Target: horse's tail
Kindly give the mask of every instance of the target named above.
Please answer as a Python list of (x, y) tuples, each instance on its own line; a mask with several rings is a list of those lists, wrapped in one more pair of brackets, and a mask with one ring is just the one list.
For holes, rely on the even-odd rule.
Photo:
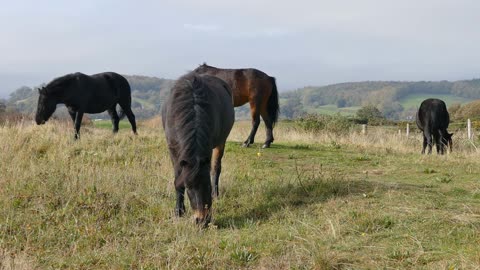
[[(130, 109), (131, 107), (131, 90), (130, 86), (128, 82), (124, 77), (117, 74), (116, 76), (117, 81), (112, 78), (112, 75), (108, 75), (104, 77), (108, 83), (113, 90), (114, 90), (116, 99), (118, 100), (122, 98), (126, 98), (126, 104)], [(118, 115), (120, 120), (122, 120), (125, 116), (126, 115), (124, 111), (120, 105), (117, 113)], [(128, 95), (122, 95), (121, 93), (126, 92), (121, 90), (121, 89), (128, 90)], [(119, 83), (118, 78), (119, 76), (121, 81), (122, 79), (124, 84), (125, 85), (119, 85)]]
[(267, 106), (267, 110), (269, 117), (272, 122), (273, 127), (278, 120), (279, 112), (279, 106), (278, 93), (275, 79), (274, 77), (270, 77), (271, 82), (272, 86), (272, 91), (268, 100)]

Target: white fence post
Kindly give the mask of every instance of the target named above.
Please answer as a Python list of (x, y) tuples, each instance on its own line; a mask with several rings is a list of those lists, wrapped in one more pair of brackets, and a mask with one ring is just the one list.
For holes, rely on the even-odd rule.
[(407, 123), (406, 130), (406, 137), (408, 138), (409, 137), (410, 129), (409, 123)]
[(364, 136), (367, 132), (367, 125), (366, 124), (362, 124), (362, 134), (364, 134)]
[(473, 138), (471, 125), (471, 121), (469, 118), (467, 121), (467, 135), (468, 139), (472, 139)]

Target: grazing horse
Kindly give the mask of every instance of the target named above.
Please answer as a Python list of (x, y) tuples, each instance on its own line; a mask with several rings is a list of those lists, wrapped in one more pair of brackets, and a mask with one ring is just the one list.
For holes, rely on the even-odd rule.
[[(37, 109), (35, 119), (38, 125), (44, 124), (49, 119), (56, 109), (57, 104), (65, 104), (74, 124), (75, 130), (74, 138), (78, 139), (80, 134), (79, 131), (84, 113), (100, 113), (107, 110), (112, 120), (114, 133), (118, 132), (120, 119), (126, 115), (131, 125), (134, 134), (136, 134), (136, 126), (135, 117), (131, 109), (131, 92), (129, 82), (122, 76), (113, 72), (106, 72), (89, 76), (81, 73), (73, 73), (55, 79), (44, 87), (39, 90), (39, 96)], [(117, 103), (121, 106), (120, 116), (117, 114), (116, 107)]]
[(422, 154), (424, 154), (427, 146), (429, 147), (428, 154), (431, 154), (433, 142), (432, 141), (432, 136), (435, 143), (436, 144), (437, 154), (444, 154), (445, 150), (445, 146), (450, 146), (450, 152), (452, 151), (453, 145), (452, 137), (453, 133), (448, 133), (447, 129), (450, 121), (448, 112), (445, 104), (442, 100), (436, 99), (426, 99), (421, 104), (417, 113), (416, 122), (417, 126), (423, 133), (423, 143)]
[(241, 106), (248, 102), (250, 106), (252, 122), (252, 129), (247, 139), (242, 146), (247, 147), (254, 142), (254, 138), (260, 123), (260, 115), (264, 121), (266, 128), (266, 140), (262, 147), (267, 149), (274, 140), (273, 133), (273, 128), (278, 119), (279, 107), (278, 95), (275, 78), (269, 76), (265, 73), (259, 70), (251, 68), (245, 69), (222, 69), (210, 66), (204, 63), (194, 70), (195, 73), (213, 75), (223, 80), (231, 87), (233, 95), (233, 102), (235, 107)]
[(174, 170), (176, 194), (176, 203), (175, 212), (177, 216), (181, 216), (185, 213), (184, 196), (186, 188), (194, 215), (197, 224), (208, 224), (210, 220), (210, 210), (212, 203), (212, 196), (218, 196), (218, 186), (221, 169), (221, 162), (224, 152), (225, 143), (234, 122), (234, 112), (230, 87), (222, 80), (213, 76), (189, 73), (178, 80), (173, 87), (169, 97), (162, 107), (162, 123), (165, 133)]

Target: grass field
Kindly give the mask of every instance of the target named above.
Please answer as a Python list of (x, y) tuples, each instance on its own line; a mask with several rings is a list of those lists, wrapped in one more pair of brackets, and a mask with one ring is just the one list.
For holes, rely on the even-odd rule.
[(442, 100), (446, 103), (447, 107), (455, 103), (462, 103), (460, 104), (466, 103), (472, 101), (472, 100), (465, 98), (460, 97), (453, 95), (438, 95), (424, 94), (420, 93), (418, 94), (411, 94), (404, 98), (399, 100), (400, 104), (406, 109), (414, 108), (418, 108), (423, 100), (430, 98), (437, 98)]
[[(108, 129), (112, 130), (112, 122), (109, 120), (96, 120), (98, 121), (93, 121), (93, 123), (94, 127), (104, 129)], [(119, 123), (119, 129), (131, 129), (131, 126), (128, 120), (121, 120)]]
[(174, 218), (173, 211), (175, 201), (172, 170), (163, 134), (157, 120), (139, 125), (139, 136), (132, 136), (128, 124), (114, 137), (108, 128), (82, 127), (82, 139), (73, 142), (70, 124), (50, 122), (43, 126), (33, 126), (30, 122), (0, 127), (0, 253), (0, 269), (289, 269), (480, 269), (480, 154), (475, 147), (478, 143), (461, 139), (464, 134), (456, 134), (454, 152), (444, 156), (420, 156), (420, 135), (414, 133), (411, 138), (401, 137), (380, 128), (371, 128), (366, 136), (353, 131), (343, 135), (323, 134), (309, 134), (298, 130), (290, 123), (280, 123), (274, 131), (276, 139), (271, 149), (258, 149), (264, 137), (264, 129), (259, 129), (256, 145), (249, 148), (239, 147), (249, 132), (249, 122), (237, 122), (227, 144), (220, 184), (220, 198), (214, 202), (213, 223), (206, 229), (200, 229), (193, 224), (190, 211), (184, 218)]

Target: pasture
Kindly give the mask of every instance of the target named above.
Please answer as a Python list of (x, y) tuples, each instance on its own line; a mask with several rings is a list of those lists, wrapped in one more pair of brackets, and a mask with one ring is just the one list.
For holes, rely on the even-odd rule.
[(434, 97), (442, 100), (448, 105), (446, 106), (450, 106), (453, 104), (458, 103), (463, 104), (472, 101), (471, 99), (460, 97), (454, 95), (446, 94), (436, 94), (434, 95), (426, 93), (420, 93), (416, 94), (411, 94), (399, 100), (399, 103), (406, 109), (417, 109), (422, 101), (426, 99)]
[(283, 269), (479, 269), (480, 260), (480, 154), (475, 147), (480, 141), (469, 142), (462, 133), (454, 135), (454, 153), (443, 156), (421, 156), (421, 134), (412, 132), (410, 139), (382, 128), (369, 129), (367, 136), (354, 131), (343, 134), (311, 134), (297, 129), (291, 122), (280, 122), (274, 130), (275, 140), (270, 149), (259, 149), (265, 137), (262, 123), (254, 145), (249, 148), (240, 148), (250, 129), (250, 121), (236, 122), (227, 144), (220, 181), (220, 197), (213, 203), (213, 222), (206, 230), (194, 226), (189, 209), (184, 218), (175, 218), (173, 212), (175, 201), (172, 169), (162, 129), (157, 121), (139, 122), (138, 136), (132, 135), (128, 125), (116, 135), (112, 135), (111, 128), (82, 127), (82, 139), (73, 142), (71, 124), (52, 121), (43, 126), (35, 126), (29, 122), (0, 126), (0, 268), (49, 269)]

